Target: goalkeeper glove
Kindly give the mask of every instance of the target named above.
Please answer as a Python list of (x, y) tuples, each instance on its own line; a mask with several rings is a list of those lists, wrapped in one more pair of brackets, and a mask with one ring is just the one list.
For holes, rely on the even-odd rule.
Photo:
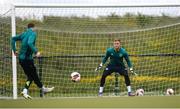
[(103, 64), (102, 63), (94, 70), (96, 71), (100, 70), (102, 68)]
[(133, 68), (128, 69), (130, 70), (131, 74), (135, 75), (136, 77), (137, 75), (133, 70)]

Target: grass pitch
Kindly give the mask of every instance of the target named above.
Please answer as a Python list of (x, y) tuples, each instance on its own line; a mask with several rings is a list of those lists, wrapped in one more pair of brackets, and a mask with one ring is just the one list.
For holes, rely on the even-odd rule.
[(15, 100), (5, 99), (1, 99), (0, 102), (0, 108), (180, 108), (180, 96), (145, 96), (141, 97), (103, 97), (85, 98), (55, 98), (51, 99), (51, 98), (34, 99), (30, 100), (20, 99)]

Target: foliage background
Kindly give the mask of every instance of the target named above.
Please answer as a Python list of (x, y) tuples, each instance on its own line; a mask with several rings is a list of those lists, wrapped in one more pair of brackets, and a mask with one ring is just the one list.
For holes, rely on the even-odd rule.
[[(24, 19), (17, 17), (16, 26), (17, 34), (23, 32), (26, 26), (30, 22), (36, 23), (38, 36), (37, 41), (37, 47), (43, 56), (40, 60), (35, 58), (35, 64), (36, 62), (38, 72), (42, 72), (42, 80), (45, 85), (51, 86), (55, 86), (55, 92), (46, 96), (57, 97), (66, 96), (70, 97), (75, 96), (97, 96), (100, 78), (103, 70), (94, 73), (94, 70), (100, 62), (105, 53), (105, 51), (108, 47), (112, 47), (112, 42), (114, 38), (121, 38), (123, 46), (128, 52), (133, 63), (135, 71), (140, 76), (136, 77), (131, 76), (133, 90), (143, 87), (147, 95), (164, 95), (165, 90), (168, 88), (173, 88), (176, 94), (180, 95), (180, 57), (179, 59), (180, 51), (180, 16), (173, 17), (163, 14), (160, 16), (156, 16), (144, 15), (140, 13), (136, 15), (130, 13), (120, 16), (115, 13), (112, 13), (107, 16), (100, 16), (96, 18), (85, 16), (80, 17), (76, 16), (65, 17), (59, 16), (44, 16), (42, 20), (28, 18)], [(11, 57), (11, 52), (10, 41), (11, 31), (10, 18), (2, 16), (0, 18), (0, 44), (1, 48), (0, 59), (0, 70), (1, 74), (0, 81), (0, 90), (1, 96), (12, 96), (12, 80)], [(114, 74), (107, 78), (105, 89), (105, 95), (112, 96), (114, 92)], [(20, 92), (25, 81), (25, 77), (20, 66), (18, 64), (18, 91)], [(80, 72), (82, 77), (81, 82), (77, 83), (71, 82), (69, 77), (71, 72), (76, 71)], [(126, 95), (126, 90), (123, 77), (119, 77), (120, 95)], [(39, 92), (34, 83), (30, 89), (32, 96), (39, 96)], [(21, 43), (17, 43), (18, 50)]]

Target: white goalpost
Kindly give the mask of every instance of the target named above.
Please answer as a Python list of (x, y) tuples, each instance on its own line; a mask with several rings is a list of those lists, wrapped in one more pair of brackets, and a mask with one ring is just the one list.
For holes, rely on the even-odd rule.
[[(13, 71), (12, 69), (13, 73), (13, 79), (12, 77), (13, 81), (13, 99), (17, 99), (17, 64), (16, 57), (12, 52), (12, 67)], [(12, 37), (16, 35), (16, 20), (15, 11), (15, 7), (13, 4), (11, 7), (11, 25)]]
[[(180, 62), (180, 12), (180, 4), (175, 4), (162, 4), (124, 5), (95, 5), (88, 4), (84, 5), (80, 4), (16, 4), (12, 5), (10, 11), (0, 16), (0, 33), (2, 50), (1, 48), (0, 57), (2, 61), (0, 63), (1, 70), (0, 79), (0, 97), (12, 97), (16, 100), (26, 80), (26, 77), (15, 56), (10, 54), (11, 49), (10, 42), (11, 37), (24, 31), (28, 23), (32, 22), (36, 24), (37, 40), (36, 45), (38, 49), (42, 54), (42, 58), (34, 58), (38, 73), (43, 83), (50, 86), (55, 86), (55, 91), (44, 96), (47, 97), (84, 97), (97, 96), (100, 82), (101, 76), (105, 67), (101, 70), (97, 72), (94, 71), (95, 69), (101, 61), (107, 48), (112, 46), (112, 40), (119, 37), (122, 41), (122, 47), (128, 51), (131, 60), (135, 71), (139, 75), (135, 77), (131, 75), (130, 76), (133, 92), (142, 87), (145, 91), (145, 95), (156, 95), (160, 96), (165, 95), (166, 89), (171, 88), (175, 91), (175, 95), (180, 95)], [(120, 75), (114, 73), (107, 77), (104, 90), (104, 96), (126, 96), (127, 92), (124, 80)], [(78, 72), (81, 74), (81, 78), (80, 82), (72, 82), (70, 76), (71, 72)], [(39, 97), (39, 89), (33, 83), (30, 89), (30, 95), (34, 97)], [(20, 43), (15, 44), (19, 51), (20, 47)]]

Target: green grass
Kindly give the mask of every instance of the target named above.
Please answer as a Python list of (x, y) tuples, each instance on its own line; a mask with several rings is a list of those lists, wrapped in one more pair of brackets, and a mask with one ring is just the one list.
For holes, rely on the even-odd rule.
[(180, 98), (180, 96), (144, 96), (142, 97), (103, 97), (85, 98), (65, 98), (41, 99), (26, 100), (24, 99), (11, 100), (9, 99), (1, 99), (0, 102), (0, 108), (180, 108), (180, 102), (179, 104)]

